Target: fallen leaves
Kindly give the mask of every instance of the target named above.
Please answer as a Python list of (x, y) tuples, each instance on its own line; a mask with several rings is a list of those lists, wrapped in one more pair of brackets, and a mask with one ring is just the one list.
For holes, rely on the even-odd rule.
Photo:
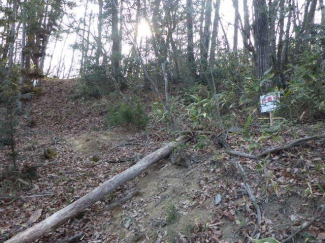
[(31, 215), (27, 222), (24, 224), (27, 226), (29, 226), (34, 223), (39, 219), (42, 214), (42, 209), (37, 209), (39, 210), (34, 211)]

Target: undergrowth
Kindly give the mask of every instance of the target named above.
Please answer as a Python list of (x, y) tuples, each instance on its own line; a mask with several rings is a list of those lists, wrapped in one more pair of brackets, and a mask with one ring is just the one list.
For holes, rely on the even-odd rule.
[(114, 126), (118, 125), (123, 126), (134, 125), (138, 128), (143, 129), (145, 128), (149, 120), (149, 118), (140, 102), (138, 102), (131, 104), (124, 102), (117, 106), (109, 109), (109, 110), (108, 114), (106, 118), (108, 125)]

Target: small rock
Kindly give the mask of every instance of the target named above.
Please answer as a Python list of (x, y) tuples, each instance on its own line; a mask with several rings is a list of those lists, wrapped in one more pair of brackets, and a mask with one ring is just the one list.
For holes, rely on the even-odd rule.
[(127, 230), (130, 226), (131, 224), (131, 219), (127, 219), (124, 224), (124, 226)]
[(214, 200), (216, 205), (217, 205), (221, 202), (222, 198), (220, 194), (219, 194), (215, 195), (215, 196)]
[(191, 166), (191, 159), (189, 155), (182, 149), (178, 149), (178, 150), (173, 152), (171, 155), (171, 162), (179, 166), (187, 167), (187, 168)]

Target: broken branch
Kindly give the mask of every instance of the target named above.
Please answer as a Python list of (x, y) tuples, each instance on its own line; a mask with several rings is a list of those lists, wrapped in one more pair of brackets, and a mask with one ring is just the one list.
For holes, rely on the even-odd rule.
[(306, 221), (301, 228), (296, 231), (291, 235), (282, 241), (282, 243), (286, 242), (290, 240), (296, 235), (312, 225), (315, 221), (321, 217), (321, 215), (314, 217), (307, 223)]
[(257, 155), (245, 154), (247, 153), (240, 152), (233, 150), (227, 150), (226, 152), (232, 155), (249, 158), (252, 159), (258, 159), (262, 157), (266, 156), (272, 153), (278, 152), (284, 150), (286, 150), (290, 148), (298, 145), (302, 143), (302, 142), (306, 142), (306, 141), (318, 139), (325, 138), (325, 134), (322, 134), (322, 135), (307, 137), (295, 140), (285, 145), (269, 149)]

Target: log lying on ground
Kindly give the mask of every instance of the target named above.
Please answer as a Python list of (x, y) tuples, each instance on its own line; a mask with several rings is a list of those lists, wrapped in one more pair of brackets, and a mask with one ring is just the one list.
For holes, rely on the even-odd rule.
[(284, 150), (285, 150), (298, 145), (302, 143), (302, 142), (306, 142), (306, 141), (318, 139), (325, 138), (325, 134), (322, 134), (322, 135), (307, 137), (295, 140), (285, 145), (269, 149), (257, 155), (246, 154), (246, 153), (236, 151), (232, 150), (227, 150), (226, 152), (232, 155), (249, 158), (252, 159), (258, 159), (264, 156), (266, 156), (272, 153), (278, 152)]
[(57, 212), (52, 215), (41, 222), (26, 230), (22, 232), (5, 242), (6, 243), (24, 243), (31, 242), (52, 231), (65, 222), (69, 219), (79, 214), (99, 200), (103, 199), (106, 195), (110, 193), (118, 187), (133, 179), (145, 171), (148, 167), (169, 155), (172, 151), (175, 148), (186, 141), (188, 139), (183, 136), (178, 138), (175, 142), (171, 142), (154, 152), (148, 155), (139, 161), (133, 166), (121, 173), (108, 180), (98, 187), (73, 203), (69, 205)]

